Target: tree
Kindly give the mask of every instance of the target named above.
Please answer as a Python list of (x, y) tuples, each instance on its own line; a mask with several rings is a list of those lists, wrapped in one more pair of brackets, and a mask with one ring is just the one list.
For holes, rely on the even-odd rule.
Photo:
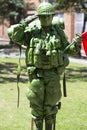
[[(0, 0), (0, 24), (3, 24), (4, 23), (4, 19), (5, 20), (9, 21), (10, 25), (15, 24), (16, 24), (21, 21), (22, 18), (26, 17), (28, 8), (27, 2), (26, 4), (23, 0)], [(14, 42), (10, 41), (10, 44), (14, 44)]]
[(27, 10), (27, 4), (22, 0), (0, 0), (0, 20), (1, 18), (4, 22), (5, 19), (9, 21), (11, 26), (11, 24), (15, 24), (18, 23), (21, 19), (25, 17)]
[(87, 0), (49, 0), (52, 2), (56, 2), (56, 6), (54, 3), (55, 8), (60, 11), (65, 12), (65, 11), (69, 11), (69, 9), (73, 7), (73, 9), (77, 12), (83, 12), (84, 13), (84, 17), (83, 26), (82, 32), (86, 31), (85, 30), (87, 18)]

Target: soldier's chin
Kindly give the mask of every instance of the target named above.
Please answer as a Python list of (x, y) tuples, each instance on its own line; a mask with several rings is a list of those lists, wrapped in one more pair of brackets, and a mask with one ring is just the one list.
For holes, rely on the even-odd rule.
[(42, 27), (47, 27), (51, 26), (51, 24), (43, 24)]

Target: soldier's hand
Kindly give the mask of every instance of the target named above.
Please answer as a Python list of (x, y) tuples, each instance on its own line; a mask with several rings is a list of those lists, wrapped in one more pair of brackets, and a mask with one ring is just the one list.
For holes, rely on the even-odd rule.
[(73, 38), (73, 42), (78, 45), (81, 44), (82, 40), (81, 36), (79, 35), (81, 34), (76, 34), (76, 36), (77, 37)]

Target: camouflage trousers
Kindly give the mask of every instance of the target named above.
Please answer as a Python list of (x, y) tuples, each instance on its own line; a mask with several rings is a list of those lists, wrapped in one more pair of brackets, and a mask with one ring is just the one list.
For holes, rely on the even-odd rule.
[(29, 89), (27, 93), (27, 97), (29, 100), (30, 101), (31, 113), (35, 119), (42, 119), (46, 118), (45, 119), (51, 116), (51, 115), (55, 115), (57, 112), (56, 104), (61, 98), (61, 92), (60, 77), (57, 72), (56, 69), (45, 69), (47, 70), (36, 69), (33, 73), (29, 73)]

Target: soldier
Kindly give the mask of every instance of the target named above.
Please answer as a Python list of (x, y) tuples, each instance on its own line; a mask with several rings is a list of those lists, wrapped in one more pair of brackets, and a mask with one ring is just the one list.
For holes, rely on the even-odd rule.
[(29, 78), (29, 90), (27, 93), (27, 97), (29, 100), (31, 109), (32, 117), (36, 125), (36, 130), (42, 130), (43, 128), (43, 120), (45, 120), (45, 130), (52, 130), (52, 126), (56, 118), (56, 115), (58, 110), (56, 106), (56, 105), (60, 100), (62, 95), (61, 90), (60, 79), (60, 75), (64, 72), (65, 68), (69, 63), (69, 61), (67, 57), (66, 58), (67, 53), (76, 53), (79, 49), (75, 39), (75, 44), (70, 47), (64, 54), (63, 51), (69, 44), (63, 30), (56, 24), (52, 24), (52, 20), (54, 15), (55, 15), (55, 11), (53, 7), (50, 3), (44, 2), (45, 3), (41, 3), (37, 9), (37, 15), (39, 19), (40, 23), (41, 24), (36, 24), (32, 26), (29, 24), (32, 18), (33, 20), (35, 16), (28, 17), (28, 18), (13, 27), (8, 28), (8, 34), (11, 40), (12, 40), (20, 45), (24, 45), (27, 47), (26, 52), (26, 62)]

